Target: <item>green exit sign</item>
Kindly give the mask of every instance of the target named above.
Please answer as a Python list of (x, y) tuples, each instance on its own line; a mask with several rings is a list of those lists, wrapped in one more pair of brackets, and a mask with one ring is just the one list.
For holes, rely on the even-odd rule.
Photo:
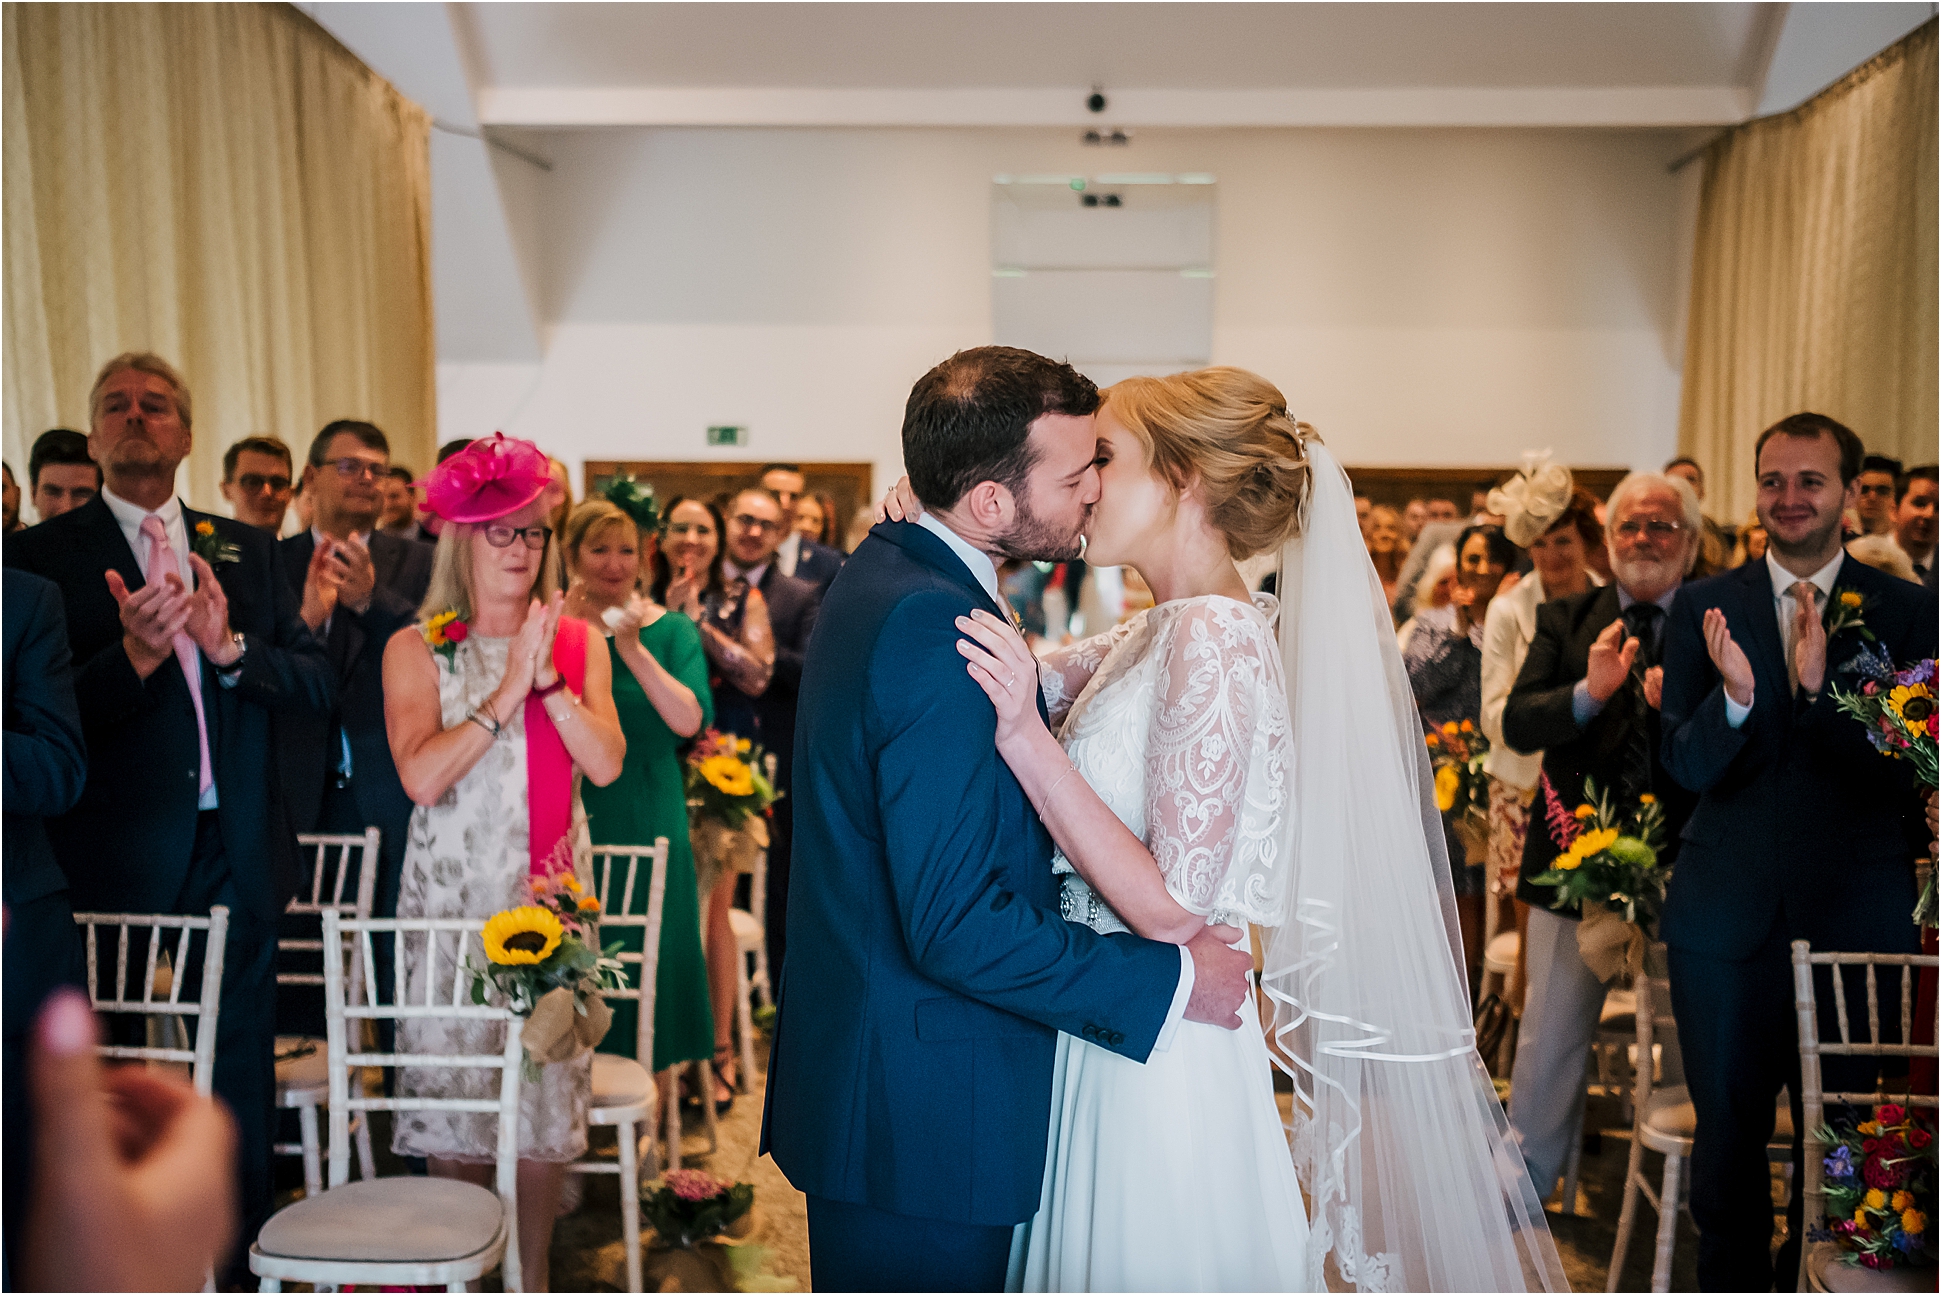
[(706, 444), (710, 447), (745, 447), (749, 444), (748, 428), (744, 426), (730, 425), (713, 425), (706, 428)]

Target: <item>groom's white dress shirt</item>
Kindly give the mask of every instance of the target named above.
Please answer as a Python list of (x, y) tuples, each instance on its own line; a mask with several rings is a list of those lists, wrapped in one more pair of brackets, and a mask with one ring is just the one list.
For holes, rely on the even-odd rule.
[[(927, 511), (916, 518), (916, 523), (939, 537), (959, 559), (1000, 608), (1009, 608), (1000, 591), (995, 566), (988, 555), (978, 550)], [(1195, 981), (1195, 969), (1190, 953), (1182, 945), (1179, 949), (1182, 967), (1180, 980), (1170, 1009), (1154, 1045), (1154, 1051), (1167, 1051), (1186, 1009)]]

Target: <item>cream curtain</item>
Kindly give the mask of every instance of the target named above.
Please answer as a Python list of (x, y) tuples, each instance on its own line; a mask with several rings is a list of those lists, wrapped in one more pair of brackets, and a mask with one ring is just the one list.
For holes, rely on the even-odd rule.
[(1851, 426), (1870, 448), (1916, 464), (1936, 461), (1937, 433), (1937, 25), (1931, 21), (1800, 108), (1739, 127), (1709, 147), (1698, 219), (1680, 429), (1681, 450), (1700, 460), (1708, 474), (1708, 508), (1723, 519), (1742, 520), (1754, 504), (1753, 445), (1761, 430), (1791, 413), (1812, 409)]
[(430, 272), (428, 117), (292, 6), (265, 4), (60, 4), (4, 6), (4, 450), (24, 486), (28, 445), (48, 426), (88, 429), (87, 395), (99, 364), (123, 350), (153, 350), (179, 367), (193, 395), (194, 447), (180, 486), (193, 504), (220, 511), (220, 459), (228, 443), (254, 432), (280, 435), (301, 461), (316, 430), (335, 417), (369, 418), (388, 433), (396, 457), (422, 469), (433, 457), (435, 384)]

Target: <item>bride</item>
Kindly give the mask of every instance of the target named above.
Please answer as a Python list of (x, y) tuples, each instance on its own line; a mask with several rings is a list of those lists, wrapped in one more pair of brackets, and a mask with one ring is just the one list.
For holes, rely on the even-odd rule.
[[(1129, 928), (1083, 879), (1129, 863), (1156, 867), (1173, 902), (1208, 923), (1253, 924), (1262, 937), (1265, 1032), (1182, 1023), (1171, 1048), (1141, 1066), (1074, 1036), (1059, 1036), (1041, 1208), (1015, 1235), (1008, 1284), (1017, 1290), (1452, 1290), (1569, 1289), (1541, 1211), (1473, 1043), (1443, 849), (1418, 722), (1379, 586), (1362, 545), (1346, 474), (1270, 383), (1241, 369), (1217, 368), (1163, 378), (1132, 378), (1109, 388), (1097, 418), (1101, 495), (1088, 530), (1088, 562), (1137, 568), (1158, 604), (1105, 633), (1034, 660), (1016, 631), (981, 612), (958, 620), (967, 667), (998, 710), (997, 745), (1057, 841), (1064, 916), (1104, 932)], [(1284, 602), (1249, 593), (1234, 560), (1278, 549)], [(1292, 1150), (1275, 1101), (1270, 1064), (1295, 1079)], [(1130, 834), (1073, 831), (1102, 802)], [(1051, 798), (1074, 771), (1090, 791)], [(1059, 737), (1041, 719), (1039, 692)]]

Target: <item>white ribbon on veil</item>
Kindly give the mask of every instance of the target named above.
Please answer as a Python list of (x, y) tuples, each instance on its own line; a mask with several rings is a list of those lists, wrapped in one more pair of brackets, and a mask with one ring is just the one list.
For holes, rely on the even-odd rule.
[(1363, 1291), (1569, 1290), (1551, 1235), (1474, 1039), (1449, 869), (1421, 726), (1381, 589), (1363, 544), (1346, 475), (1318, 438), (1306, 442), (1312, 485), (1305, 526), (1281, 551), (1281, 643), (1293, 735), (1290, 795), (1276, 854), (1294, 910), (1265, 939), (1262, 984), (1273, 1005), (1272, 1052), (1296, 1084), (1295, 1159), (1311, 1208), (1307, 1290), (1324, 1290), (1325, 1260), (1332, 1253), (1341, 1280)]

